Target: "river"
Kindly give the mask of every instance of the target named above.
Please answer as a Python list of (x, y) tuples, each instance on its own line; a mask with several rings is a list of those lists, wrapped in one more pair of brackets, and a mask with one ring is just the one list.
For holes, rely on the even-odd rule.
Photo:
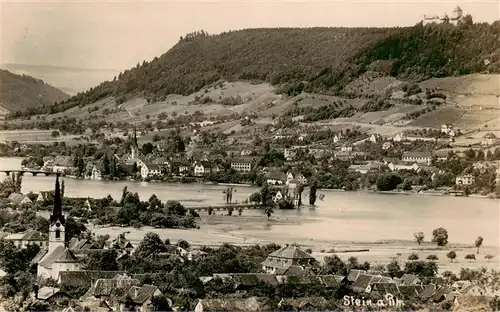
[[(441, 226), (448, 230), (450, 243), (473, 244), (478, 235), (484, 237), (484, 245), (499, 246), (500, 209), (498, 200), (489, 199), (442, 196), (377, 194), (358, 192), (341, 192), (320, 190), (325, 196), (323, 200), (318, 200), (315, 209), (303, 208), (299, 210), (288, 211), (278, 210), (273, 215), (277, 217), (298, 217), (310, 221), (297, 224), (271, 225), (265, 229), (267, 238), (293, 236), (301, 239), (363, 241), (374, 241), (400, 239), (405, 240), (412, 239), (413, 233), (423, 231), (427, 239), (431, 237), (432, 230)], [(142, 200), (146, 200), (154, 194), (163, 201), (170, 200), (180, 200), (186, 207), (201, 205), (205, 203), (216, 204), (223, 203), (223, 191), (226, 186), (218, 185), (154, 183), (115, 181), (94, 181), (65, 178), (65, 195), (69, 197), (87, 197), (100, 198), (110, 195), (118, 201), (125, 186), (132, 192), (137, 192)], [(22, 193), (52, 190), (54, 186), (54, 177), (38, 176), (34, 177), (27, 173), (23, 178)], [(258, 188), (246, 186), (235, 186), (233, 201), (242, 202)], [(0, 169), (20, 169), (20, 158), (0, 158)], [(304, 203), (309, 200), (305, 194)]]

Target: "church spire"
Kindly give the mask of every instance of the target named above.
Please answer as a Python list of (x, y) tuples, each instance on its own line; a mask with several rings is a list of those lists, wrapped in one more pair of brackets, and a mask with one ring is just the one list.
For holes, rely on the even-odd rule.
[(62, 211), (62, 203), (60, 186), (59, 181), (59, 173), (60, 172), (56, 173), (56, 179), (54, 197), (54, 205), (52, 213), (50, 217), (50, 222), (51, 224), (58, 221), (62, 224), (66, 223), (65, 222), (64, 217)]

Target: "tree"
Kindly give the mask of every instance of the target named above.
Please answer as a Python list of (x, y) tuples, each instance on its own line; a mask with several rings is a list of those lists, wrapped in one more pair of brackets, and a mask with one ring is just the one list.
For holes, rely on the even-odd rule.
[(438, 260), (438, 256), (433, 254), (429, 255), (426, 259), (432, 261), (436, 261)]
[(262, 198), (261, 195), (261, 193), (257, 192), (252, 194), (251, 194), (249, 198), (249, 201), (252, 203), (260, 203)]
[(322, 269), (323, 274), (334, 274), (343, 275), (347, 274), (347, 267), (345, 263), (336, 255), (331, 255), (333, 256), (326, 256), (324, 259), (324, 263)]
[(472, 261), (470, 260), (475, 260), (476, 258), (474, 254), (467, 254), (465, 257), (465, 259), (469, 260), (470, 263)]
[(310, 187), (309, 204), (310, 206), (314, 206), (315, 202), (316, 202), (317, 194), (317, 187), (318, 187), (316, 179), (314, 179)]
[(456, 257), (457, 256), (455, 251), (451, 251), (447, 253), (447, 258), (451, 259), (450, 260), (450, 262), (454, 262), (453, 261)]
[(165, 206), (166, 209), (168, 214), (171, 214), (181, 216), (185, 216), (187, 211), (187, 210), (180, 202), (173, 200), (168, 200)]
[(300, 183), (297, 187), (298, 201), (298, 206), (299, 208), (302, 204), (302, 194), (304, 190), (304, 186), (301, 184)]
[(416, 260), (420, 259), (419, 258), (418, 254), (414, 253), (413, 253), (408, 256), (408, 260), (412, 261)]
[(494, 258), (494, 255), (488, 254), (484, 256), (485, 259), (489, 261), (490, 260)]
[(186, 249), (186, 250), (190, 248), (190, 244), (185, 240), (181, 240), (183, 239), (179, 240), (177, 243), (177, 246), (182, 247), (180, 248)]
[(439, 246), (446, 246), (448, 242), (448, 234), (447, 230), (441, 227), (433, 230), (433, 237), (432, 242), (438, 243), (436, 244)]
[(414, 233), (414, 237), (416, 241), (419, 244), (417, 245), (421, 245), (421, 244), (424, 240), (425, 236), (423, 232), (416, 232), (418, 233)]
[(133, 254), (140, 258), (146, 258), (151, 256), (155, 256), (159, 253), (163, 252), (167, 249), (157, 233), (149, 232), (145, 236)]
[(397, 276), (401, 271), (401, 268), (398, 261), (394, 259), (388, 264), (387, 264), (386, 268), (389, 275), (390, 276), (393, 278)]
[(479, 254), (479, 249), (482, 245), (483, 241), (483, 237), (480, 236), (476, 239), (475, 244), (475, 245), (477, 249), (477, 254)]
[(402, 181), (401, 177), (397, 174), (393, 173), (385, 173), (378, 178), (376, 183), (378, 191), (388, 191), (396, 189), (397, 187)]
[(106, 271), (118, 271), (118, 263), (116, 262), (117, 254), (116, 250), (110, 249), (109, 250), (95, 251), (91, 251), (85, 258), (86, 270)]
[(59, 131), (55, 130), (53, 130), (51, 134), (52, 137), (55, 138), (59, 136), (60, 135)]
[(172, 311), (171, 305), (170, 307), (171, 302), (166, 296), (162, 294), (163, 295), (155, 296), (153, 297), (151, 301), (152, 307), (152, 311), (163, 311), (167, 312), (168, 311)]
[(405, 267), (405, 273), (410, 274), (414, 274), (418, 276), (427, 277), (432, 277), (436, 275), (438, 271), (438, 265), (436, 262), (416, 261), (412, 261), (410, 262), (406, 262)]

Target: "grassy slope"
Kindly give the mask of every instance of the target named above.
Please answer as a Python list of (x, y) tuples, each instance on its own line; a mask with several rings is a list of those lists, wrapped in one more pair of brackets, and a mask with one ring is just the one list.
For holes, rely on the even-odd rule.
[(0, 106), (12, 112), (43, 106), (43, 105), (48, 106), (67, 99), (70, 97), (63, 92), (47, 84), (40, 80), (24, 75), (17, 75), (5, 70), (0, 70)]

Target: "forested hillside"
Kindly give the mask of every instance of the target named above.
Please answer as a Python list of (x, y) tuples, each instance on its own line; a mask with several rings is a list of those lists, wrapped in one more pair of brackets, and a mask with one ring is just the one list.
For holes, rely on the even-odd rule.
[(34, 109), (52, 106), (55, 102), (60, 102), (69, 98), (69, 96), (60, 90), (49, 85), (38, 79), (25, 75), (17, 75), (5, 70), (0, 70), (0, 106), (12, 112), (21, 111), (28, 109)]
[(188, 35), (166, 53), (150, 62), (145, 62), (119, 75), (116, 79), (73, 97), (61, 105), (51, 108), (51, 112), (61, 111), (76, 106), (83, 106), (111, 95), (115, 96), (119, 104), (129, 96), (139, 94), (151, 101), (163, 100), (168, 94), (189, 94), (221, 79), (236, 80), (255, 80), (266, 81), (280, 86), (280, 92), (294, 94), (304, 91), (324, 93), (334, 93), (340, 91), (345, 84), (368, 70), (374, 70), (409, 80), (421, 80), (426, 78), (459, 75), (481, 72), (500, 72), (500, 21), (493, 24), (474, 24), (468, 15), (459, 26), (445, 24), (424, 26), (420, 24), (407, 28), (316, 28), (300, 29), (296, 28), (252, 29), (229, 32), (210, 36), (202, 31)]

